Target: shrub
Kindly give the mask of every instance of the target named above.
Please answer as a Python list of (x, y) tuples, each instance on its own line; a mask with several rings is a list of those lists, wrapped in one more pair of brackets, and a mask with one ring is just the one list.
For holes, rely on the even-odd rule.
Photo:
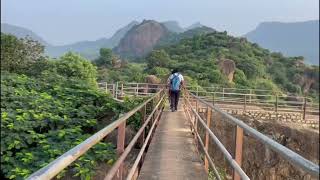
[[(47, 71), (42, 78), (31, 78), (24, 75), (20, 75), (4, 73), (1, 74), (1, 162), (1, 170), (3, 175), (9, 179), (24, 179), (35, 171), (46, 165), (62, 154), (83, 141), (98, 130), (99, 123), (98, 118), (107, 112), (114, 114), (115, 119), (120, 112), (118, 104), (110, 97), (100, 92), (85, 81), (81, 81), (78, 79), (64, 77)], [(69, 168), (74, 175), (79, 176), (83, 179), (90, 177), (94, 174), (93, 170), (97, 165), (98, 162), (112, 162), (115, 158), (114, 144), (100, 142), (75, 162)], [(64, 171), (58, 176), (63, 176)]]
[(79, 55), (69, 52), (63, 56), (58, 60), (55, 63), (57, 73), (65, 77), (70, 78), (76, 78), (78, 79), (87, 81), (88, 83), (92, 85), (96, 85), (96, 81), (97, 71), (96, 67), (90, 62), (84, 58)]

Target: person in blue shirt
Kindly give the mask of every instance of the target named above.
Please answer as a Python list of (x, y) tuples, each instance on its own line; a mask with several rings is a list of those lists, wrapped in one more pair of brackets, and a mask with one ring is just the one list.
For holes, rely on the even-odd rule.
[(184, 79), (180, 72), (179, 74), (178, 69), (174, 69), (169, 77), (167, 81), (167, 86), (169, 87), (169, 91), (170, 107), (172, 112), (177, 111), (178, 104), (179, 100), (180, 92), (181, 88), (184, 84)]

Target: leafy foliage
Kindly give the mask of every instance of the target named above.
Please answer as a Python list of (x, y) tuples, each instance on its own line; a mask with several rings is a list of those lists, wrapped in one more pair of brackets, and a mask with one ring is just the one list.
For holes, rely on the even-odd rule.
[[(66, 78), (60, 75), (48, 72), (41, 78), (31, 78), (24, 75), (20, 75), (5, 73), (1, 73), (1, 114), (2, 118), (1, 125), (1, 169), (7, 178), (12, 179), (24, 179), (33, 172), (44, 166), (62, 154), (83, 141), (93, 133), (97, 131), (98, 117), (107, 112), (118, 112), (118, 105), (108, 96), (98, 91), (85, 81), (81, 81), (78, 79)], [(76, 176), (84, 178), (92, 175), (94, 169), (99, 161), (107, 162), (115, 158), (114, 146), (109, 143), (101, 142), (89, 151), (70, 167)]]
[(35, 63), (40, 61), (44, 61), (45, 58), (43, 54), (44, 50), (44, 47), (39, 43), (29, 38), (19, 39), (16, 37), (12, 35), (1, 33), (1, 70), (5, 70), (11, 72), (20, 73), (24, 73), (28, 74), (31, 72), (35, 73), (34, 72), (38, 70), (35, 68), (31, 68)]
[(69, 78), (77, 78), (86, 81), (92, 85), (96, 85), (96, 80), (97, 72), (96, 67), (90, 62), (79, 55), (69, 52), (63, 56), (56, 62), (55, 63), (55, 69), (59, 75)]
[[(240, 38), (228, 36), (226, 32), (221, 32), (215, 31), (210, 33), (195, 34), (193, 37), (183, 38), (177, 43), (169, 45), (164, 45), (153, 51), (146, 59), (149, 70), (158, 67), (170, 69), (175, 68), (179, 69), (185, 75), (189, 76), (194, 79), (202, 86), (210, 86), (215, 84), (219, 84), (223, 86), (239, 87), (244, 88), (254, 88), (254, 86), (259, 86), (263, 87), (261, 80), (264, 79), (268, 88), (272, 87), (284, 92), (294, 93), (298, 95), (302, 93), (302, 90), (306, 88), (303, 82), (308, 79), (315, 82), (311, 88), (303, 91), (311, 91), (319, 92), (317, 85), (319, 77), (314, 75), (319, 73), (319, 66), (309, 67), (303, 63), (303, 58), (299, 57), (285, 57), (280, 53), (271, 53), (269, 50), (261, 48), (258, 44), (248, 42), (245, 38)], [(221, 73), (218, 63), (224, 58), (234, 60), (236, 69), (232, 83), (228, 83), (225, 75)], [(171, 41), (175, 41), (173, 36)]]

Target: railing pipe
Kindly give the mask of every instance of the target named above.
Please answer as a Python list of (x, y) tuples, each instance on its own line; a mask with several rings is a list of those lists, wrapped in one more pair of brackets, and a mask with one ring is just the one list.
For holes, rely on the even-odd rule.
[(30, 175), (27, 179), (30, 180), (46, 180), (51, 179), (54, 177), (61, 171), (86, 152), (93, 146), (99, 142), (108, 134), (115, 129), (121, 124), (134, 114), (145, 105), (145, 104), (149, 102), (162, 92), (163, 91), (160, 91), (152, 97), (147, 100), (132, 110), (126, 113), (121, 117), (120, 118), (101, 130), (96, 133), (81, 143), (65, 153), (44, 167)]
[(257, 139), (264, 144), (270, 147), (270, 148), (278, 153), (284, 158), (289, 161), (292, 165), (302, 169), (307, 172), (311, 174), (312, 176), (319, 177), (319, 166), (312, 162), (308, 160), (284, 146), (280, 144), (263, 134), (251, 127), (246, 124), (240, 120), (219, 109), (218, 107), (214, 106), (213, 106), (209, 103), (199, 98), (192, 94), (190, 95), (197, 99), (198, 99), (205, 104), (211, 106), (214, 110), (218, 112), (235, 124), (242, 128), (246, 132), (250, 135)]

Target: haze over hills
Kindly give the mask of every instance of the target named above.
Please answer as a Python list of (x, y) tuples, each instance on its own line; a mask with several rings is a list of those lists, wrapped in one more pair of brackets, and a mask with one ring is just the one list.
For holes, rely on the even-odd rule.
[(319, 64), (319, 20), (311, 20), (313, 21), (297, 22), (290, 23), (274, 22), (266, 22), (259, 24), (256, 29), (244, 35), (247, 39), (258, 44), (263, 47), (274, 51), (280, 52), (288, 56), (304, 56), (306, 63), (313, 64)]
[[(137, 46), (137, 42), (142, 43), (141, 39), (144, 39), (144, 44), (150, 39), (150, 43), (145, 53), (138, 53), (134, 51), (124, 53), (123, 48), (120, 52), (118, 47), (125, 46), (125, 43), (120, 43), (123, 37), (127, 36), (131, 29), (138, 28), (138, 26), (143, 24), (133, 20), (132, 22), (115, 32), (115, 33), (111, 38), (103, 37), (94, 41), (82, 41), (67, 45), (59, 46), (55, 46), (45, 41), (45, 39), (28, 29), (4, 23), (1, 24), (1, 31), (5, 33), (9, 33), (21, 38), (28, 36), (33, 39), (38, 41), (47, 47), (45, 49), (48, 55), (52, 57), (57, 57), (69, 51), (74, 51), (91, 60), (99, 56), (99, 48), (113, 48), (119, 54), (125, 57), (130, 53), (139, 56), (148, 52), (157, 46), (175, 43), (181, 39), (191, 37), (196, 34), (216, 31), (214, 29), (205, 26), (198, 22), (195, 23), (188, 27), (181, 27), (177, 21), (154, 22), (162, 25), (160, 26), (168, 31), (165, 36), (160, 35), (158, 38), (147, 38), (146, 36), (152, 32), (143, 30), (143, 34), (139, 35), (140, 40), (135, 40), (131, 39), (126, 46), (132, 50), (135, 45), (136, 50), (144, 47), (143, 43)], [(258, 44), (263, 47), (275, 51), (280, 52), (286, 55), (293, 56), (304, 56), (307, 63), (312, 64), (319, 64), (319, 20), (311, 21), (291, 23), (271, 22), (262, 23), (254, 30), (244, 35), (247, 39)], [(153, 36), (158, 35), (155, 32)]]
[(55, 57), (61, 56), (63, 54), (69, 51), (72, 51), (80, 53), (80, 54), (89, 59), (94, 59), (98, 57), (100, 48), (112, 48), (116, 46), (120, 41), (123, 36), (135, 25), (139, 23), (136, 21), (132, 21), (132, 22), (116, 31), (114, 35), (112, 37), (108, 38), (101, 38), (95, 41), (83, 41), (75, 43), (69, 45), (59, 46), (48, 46), (46, 50), (49, 55)]
[(8, 24), (6, 23), (1, 23), (1, 32), (8, 34), (10, 34), (14, 35), (19, 38), (23, 38), (28, 36), (34, 40), (35, 40), (46, 46), (50, 46), (43, 38), (37, 35), (37, 34), (30, 30), (29, 29), (17, 26)]

